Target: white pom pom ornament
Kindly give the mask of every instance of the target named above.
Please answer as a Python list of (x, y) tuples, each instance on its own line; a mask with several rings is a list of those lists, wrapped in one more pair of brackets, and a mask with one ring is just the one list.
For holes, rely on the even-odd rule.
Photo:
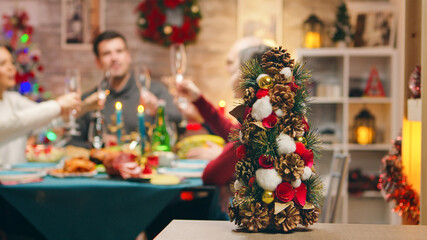
[(241, 131), (239, 131), (239, 138), (240, 142), (244, 144), (245, 143), (243, 139), (243, 135)]
[(312, 174), (312, 172), (311, 168), (310, 168), (306, 166), (304, 169), (304, 172), (301, 177), (302, 180), (306, 180), (310, 178)]
[(301, 184), (301, 179), (296, 179), (296, 180), (291, 182), (291, 184), (294, 188), (298, 188)]
[(287, 80), (292, 80), (292, 70), (288, 67), (283, 68), (280, 72), (280, 74), (286, 75), (285, 76)]
[(275, 169), (261, 169), (261, 168), (256, 171), (256, 178), (258, 185), (262, 187), (265, 190), (271, 191), (275, 191), (276, 187), (282, 182), (282, 180), (281, 176), (277, 173)]
[(279, 133), (281, 134), (276, 138), (276, 141), (278, 146), (278, 150), (279, 154), (288, 154), (296, 151), (296, 145), (294, 140), (290, 136), (283, 133)]
[(234, 189), (237, 191), (241, 189), (243, 185), (242, 184), (239, 180), (236, 180), (234, 183)]
[(284, 113), (281, 109), (277, 109), (275, 112), (275, 113), (277, 117), (281, 117), (285, 114)]
[(262, 121), (265, 118), (269, 116), (272, 112), (272, 105), (271, 105), (269, 96), (266, 96), (262, 98), (257, 100), (253, 105), (251, 114), (254, 119), (258, 121)]

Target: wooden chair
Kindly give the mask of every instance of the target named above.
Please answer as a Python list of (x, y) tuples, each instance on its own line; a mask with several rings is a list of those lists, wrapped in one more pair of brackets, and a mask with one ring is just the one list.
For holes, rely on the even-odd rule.
[(338, 209), (341, 199), (344, 189), (346, 179), (348, 174), (348, 170), (350, 159), (349, 154), (342, 154), (335, 151), (333, 154), (330, 171), (327, 177), (329, 181), (325, 181), (327, 186), (326, 190), (327, 190), (321, 216), (320, 218), (320, 222), (328, 223), (332, 223), (336, 221)]

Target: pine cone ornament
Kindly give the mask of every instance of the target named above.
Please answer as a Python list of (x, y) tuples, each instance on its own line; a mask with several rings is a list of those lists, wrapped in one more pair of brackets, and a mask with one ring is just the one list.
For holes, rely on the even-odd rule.
[(278, 47), (280, 48), (275, 48), (268, 51), (268, 52), (264, 53), (261, 59), (261, 67), (264, 69), (265, 73), (269, 74), (270, 76), (274, 76), (277, 74), (279, 74), (282, 69), (286, 67), (290, 67), (292, 69), (294, 66), (294, 59), (291, 59), (289, 53), (286, 49), (282, 49), (282, 47)]
[(320, 210), (316, 208), (312, 209), (301, 209), (300, 212), (301, 220), (301, 224), (306, 227), (308, 227), (308, 225), (312, 225), (316, 222), (318, 221), (318, 217), (320, 213)]
[(257, 99), (256, 96), (256, 92), (254, 88), (252, 87), (250, 87), (246, 89), (245, 92), (243, 99), (245, 104), (250, 107), (252, 107), (252, 106)]
[(279, 125), (280, 127), (280, 131), (294, 138), (300, 136), (304, 135), (304, 126), (302, 123), (302, 118), (297, 115), (291, 112), (280, 119)]
[(269, 91), (270, 97), (270, 102), (272, 103), (273, 109), (275, 112), (277, 109), (281, 109), (284, 113), (285, 116), (287, 111), (292, 109), (294, 105), (294, 100), (295, 94), (291, 89), (289, 86), (282, 84), (277, 84)]
[(275, 167), (276, 171), (280, 174), (285, 181), (290, 182), (300, 178), (301, 176), (304, 172), (304, 161), (302, 160), (301, 159), (299, 155), (294, 153), (290, 153), (285, 155), (280, 156), (280, 160), (275, 162)]
[(256, 202), (256, 203), (249, 204), (251, 205), (246, 209), (242, 209), (239, 214), (241, 218), (241, 222), (243, 226), (247, 229), (252, 232), (257, 232), (260, 230), (266, 229), (268, 226), (270, 222), (270, 216), (268, 206), (265, 204), (262, 205), (260, 202)]
[(251, 123), (251, 119), (248, 119), (244, 121), (241, 132), (242, 132), (242, 139), (245, 143), (249, 144), (253, 139), (255, 135), (258, 131), (258, 127)]
[(299, 215), (300, 211), (295, 207), (294, 206), (290, 206), (283, 210), (274, 217), (274, 223), (277, 230), (282, 230), (286, 232), (295, 229), (300, 222), (301, 220), (301, 216)]
[(236, 163), (235, 168), (236, 174), (238, 179), (242, 179), (243, 181), (247, 183), (251, 177), (255, 176), (255, 167), (253, 162), (249, 159), (241, 159)]
[(274, 79), (276, 83), (280, 84), (284, 84), (292, 82), (292, 78), (288, 78), (283, 74), (278, 73), (274, 75)]
[(232, 206), (229, 202), (228, 213), (230, 218), (230, 222), (232, 222), (234, 221), (236, 225), (240, 225), (241, 223), (241, 219), (239, 215), (239, 210), (237, 206)]

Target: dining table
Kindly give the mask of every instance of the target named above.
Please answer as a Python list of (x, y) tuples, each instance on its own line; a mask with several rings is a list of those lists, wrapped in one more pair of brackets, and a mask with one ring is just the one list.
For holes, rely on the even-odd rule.
[(171, 185), (155, 185), (148, 182), (142, 182), (126, 181), (122, 179), (112, 179), (105, 173), (90, 177), (59, 178), (50, 176), (45, 176), (42, 181), (25, 184), (7, 185), (0, 185), (0, 197), (14, 208), (26, 219), (47, 239), (134, 239), (138, 234), (146, 229), (155, 218), (185, 190), (191, 190), (204, 188), (201, 177), (184, 178), (179, 184)]

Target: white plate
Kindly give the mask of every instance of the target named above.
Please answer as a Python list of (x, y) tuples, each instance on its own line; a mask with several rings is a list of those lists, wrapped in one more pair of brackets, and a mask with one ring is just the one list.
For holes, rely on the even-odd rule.
[(46, 171), (34, 172), (13, 171), (0, 171), (0, 181), (14, 181), (31, 180), (41, 178), (45, 176), (46, 176)]
[(204, 169), (209, 162), (209, 160), (204, 160), (182, 159), (176, 161), (173, 166), (177, 168), (185, 168)]
[(158, 168), (158, 173), (161, 174), (166, 174), (173, 175), (178, 177), (193, 178), (199, 178), (202, 176), (203, 170), (203, 169), (184, 168), (170, 168), (165, 167), (161, 168)]

